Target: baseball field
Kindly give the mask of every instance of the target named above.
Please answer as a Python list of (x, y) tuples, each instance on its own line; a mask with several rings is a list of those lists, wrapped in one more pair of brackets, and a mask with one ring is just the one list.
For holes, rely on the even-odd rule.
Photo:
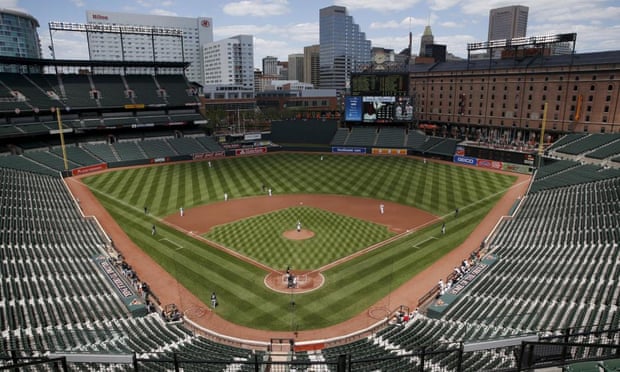
[[(415, 158), (327, 155), (296, 153), (276, 153), (262, 156), (218, 159), (211, 162), (194, 162), (110, 171), (82, 179), (131, 239), (180, 283), (208, 305), (211, 292), (217, 292), (219, 305), (215, 311), (217, 315), (234, 323), (254, 328), (284, 331), (316, 329), (339, 323), (361, 312), (449, 252), (464, 240), (514, 182), (517, 177), (438, 162), (423, 162)], [(312, 290), (302, 292), (273, 289), (265, 278), (271, 275), (280, 278), (288, 266), (301, 279), (318, 273), (322, 282)], [(306, 235), (296, 237), (298, 221)], [(380, 204), (385, 206), (385, 213), (380, 213)]]

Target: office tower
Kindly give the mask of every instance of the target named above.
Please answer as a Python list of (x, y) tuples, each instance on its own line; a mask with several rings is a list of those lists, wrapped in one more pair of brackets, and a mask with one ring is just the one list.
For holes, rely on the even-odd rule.
[(517, 38), (526, 36), (528, 15), (529, 8), (525, 6), (515, 5), (490, 10), (489, 19), (488, 40), (496, 40)]
[(314, 85), (314, 87), (319, 87), (320, 81), (319, 68), (320, 70), (320, 46), (317, 44), (313, 45), (304, 47), (304, 73), (303, 82), (310, 83)]
[(278, 73), (278, 61), (277, 57), (271, 56), (267, 56), (262, 59), (262, 63), (263, 75), (277, 75)]
[(254, 61), (253, 35), (238, 35), (230, 38), (210, 43), (204, 46), (205, 85), (205, 91), (211, 91), (220, 90), (254, 92)]
[[(35, 18), (28, 14), (13, 10), (7, 9), (0, 9), (0, 56), (31, 58), (39, 59), (42, 56), (40, 42), (37, 31), (39, 24)], [(0, 71), (7, 72), (19, 72), (17, 66), (4, 65)]]
[(290, 54), (288, 57), (288, 80), (296, 80), (302, 83), (304, 72), (304, 54)]
[[(212, 18), (200, 17), (196, 18), (95, 11), (86, 11), (87, 23), (92, 24), (111, 25), (120, 26), (131, 32), (123, 34), (90, 32), (88, 36), (89, 55), (91, 60), (147, 61), (162, 62), (177, 62), (182, 61), (191, 63), (185, 74), (189, 80), (205, 84), (202, 50), (204, 45), (213, 42)], [(177, 34), (180, 30), (182, 36), (168, 36), (164, 34)]]
[(320, 69), (320, 88), (330, 88), (343, 91), (350, 86), (350, 74), (363, 65), (368, 65), (371, 61), (371, 42), (366, 39), (365, 33), (360, 31), (359, 25), (354, 22), (353, 17), (348, 15), (345, 7), (339, 6), (332, 6), (320, 9), (320, 28), (319, 33), (320, 55), (319, 59)]
[(432, 33), (431, 26), (427, 25), (424, 30), (422, 37), (421, 35), (420, 47), (419, 56), (423, 57), (430, 56), (426, 54), (427, 46), (429, 45), (433, 45), (434, 43), (434, 37)]

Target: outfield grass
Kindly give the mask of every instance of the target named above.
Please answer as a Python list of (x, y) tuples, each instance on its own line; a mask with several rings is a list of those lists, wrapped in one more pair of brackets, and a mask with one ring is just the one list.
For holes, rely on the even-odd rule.
[[(255, 328), (281, 330), (320, 328), (346, 320), (374, 303), (457, 246), (469, 235), (517, 177), (432, 162), (425, 164), (411, 157), (325, 156), (322, 162), (318, 154), (282, 153), (256, 157), (228, 158), (212, 162), (214, 168), (208, 168), (207, 163), (186, 163), (116, 171), (85, 178), (85, 182), (132, 239), (132, 240), (207, 304), (211, 291), (217, 291), (220, 302), (217, 312), (230, 321)], [(317, 291), (297, 296), (294, 316), (289, 306), (290, 296), (272, 292), (263, 286), (264, 271), (204, 244), (158, 222), (159, 218), (178, 211), (179, 206), (189, 207), (221, 200), (225, 191), (232, 197), (262, 195), (262, 183), (272, 188), (275, 194), (307, 193), (343, 194), (387, 200), (416, 207), (440, 216), (451, 216), (455, 208), (460, 208), (459, 219), (447, 218), (447, 235), (440, 236), (438, 226), (433, 226), (325, 272), (326, 285)], [(151, 236), (150, 226), (154, 223), (159, 227), (157, 237)], [(143, 212), (143, 206), (148, 206), (152, 214), (145, 216)]]

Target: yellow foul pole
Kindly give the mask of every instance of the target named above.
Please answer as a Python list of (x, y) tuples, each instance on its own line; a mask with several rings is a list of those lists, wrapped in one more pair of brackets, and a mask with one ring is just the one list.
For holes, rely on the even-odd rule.
[(546, 101), (544, 104), (543, 116), (542, 120), (540, 137), (539, 141), (538, 158), (538, 166), (539, 168), (541, 164), (541, 160), (544, 152), (544, 135), (547, 117), (547, 110), (548, 104)]
[(68, 171), (68, 163), (64, 139), (64, 132), (63, 132), (60, 109), (56, 108), (57, 123), (58, 123), (59, 132), (61, 144), (62, 153), (64, 162), (64, 169)]

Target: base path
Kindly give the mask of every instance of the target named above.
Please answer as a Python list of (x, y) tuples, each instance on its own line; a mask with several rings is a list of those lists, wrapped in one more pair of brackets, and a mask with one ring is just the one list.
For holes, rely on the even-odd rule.
[[(365, 309), (356, 316), (340, 324), (316, 330), (300, 331), (296, 334), (289, 332), (278, 332), (253, 329), (237, 325), (221, 318), (209, 310), (207, 305), (182, 286), (150, 257), (134, 244), (79, 178), (67, 178), (66, 183), (75, 197), (80, 200), (84, 214), (96, 216), (99, 222), (113, 241), (115, 246), (135, 270), (140, 278), (156, 290), (162, 304), (175, 303), (187, 316), (200, 325), (215, 332), (242, 339), (268, 342), (272, 338), (294, 338), (298, 341), (320, 340), (352, 333), (367, 327), (377, 322), (376, 309), (392, 309), (399, 305), (406, 305), (414, 309), (417, 305), (418, 299), (435, 286), (438, 279), (446, 276), (457, 265), (473, 251), (478, 248), (480, 244), (491, 231), (501, 216), (507, 215), (514, 202), (526, 193), (530, 175), (519, 175), (515, 184), (506, 193), (472, 233), (465, 242), (438, 261), (369, 308)], [(419, 214), (423, 212), (414, 208), (402, 206), (384, 201), (385, 213), (381, 215), (379, 209), (379, 201), (371, 199), (372, 203), (365, 206), (358, 206), (345, 196), (329, 196), (343, 200), (349, 212), (345, 214), (361, 218), (353, 213), (361, 208), (367, 213), (365, 219), (388, 225), (393, 231), (401, 232), (413, 226), (408, 219), (396, 213), (394, 208), (407, 208)], [(268, 199), (267, 203), (276, 203), (289, 197), (295, 199), (293, 204), (289, 201), (277, 209), (298, 205), (301, 201), (306, 205), (331, 210), (329, 206), (312, 205), (304, 196), (300, 199), (299, 194), (278, 196), (228, 200), (227, 213), (227, 218), (233, 221), (247, 216), (248, 207), (240, 205), (255, 199)], [(182, 225), (190, 231), (205, 232), (210, 224), (204, 221), (196, 221), (196, 225)], [(193, 212), (202, 208), (198, 207), (186, 211), (184, 217), (170, 216), (166, 222), (177, 225), (177, 219), (190, 220)], [(241, 213), (244, 208), (246, 213), (240, 217), (235, 217), (234, 213)], [(255, 215), (266, 213), (259, 210), (252, 210)], [(240, 202), (238, 209), (233, 205)]]
[[(387, 226), (392, 232), (401, 233), (411, 229), (415, 229), (432, 221), (438, 221), (438, 217), (419, 209), (391, 202), (381, 201), (375, 199), (340, 195), (302, 194), (249, 197), (207, 204), (184, 210), (184, 217), (178, 213), (168, 216), (164, 220), (174, 226), (200, 235), (209, 231), (212, 227), (229, 223), (242, 219), (292, 207), (313, 207)], [(380, 205), (384, 205), (384, 213), (381, 214)]]

